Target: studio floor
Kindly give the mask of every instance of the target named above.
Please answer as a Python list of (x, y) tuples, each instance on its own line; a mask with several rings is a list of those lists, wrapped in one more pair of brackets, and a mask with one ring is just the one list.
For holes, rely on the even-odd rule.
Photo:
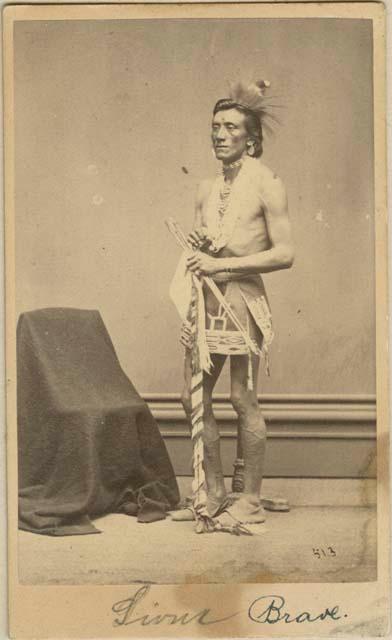
[[(146, 582), (159, 584), (252, 582), (261, 583), (286, 582), (348, 582), (376, 580), (376, 488), (374, 480), (326, 479), (265, 479), (262, 495), (287, 497), (292, 507), (289, 513), (267, 512), (267, 522), (254, 528), (254, 535), (237, 537), (226, 533), (196, 535), (193, 522), (175, 522), (169, 519), (149, 524), (141, 524), (127, 515), (113, 514), (95, 520), (94, 524), (102, 533), (95, 535), (63, 537), (50, 537), (19, 531), (19, 580), (25, 584), (125, 584)], [(190, 478), (179, 478), (179, 484), (182, 496), (190, 493)]]

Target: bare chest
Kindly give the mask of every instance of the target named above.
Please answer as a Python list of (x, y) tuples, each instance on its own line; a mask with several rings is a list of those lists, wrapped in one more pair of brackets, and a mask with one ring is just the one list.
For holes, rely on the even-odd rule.
[(211, 186), (211, 192), (207, 194), (202, 206), (202, 223), (207, 229), (209, 234), (215, 241), (215, 251), (222, 251), (222, 255), (227, 253), (233, 255), (245, 255), (250, 252), (266, 249), (269, 243), (263, 203), (259, 191), (248, 181), (242, 189), (238, 188), (225, 199), (223, 189), (223, 183), (216, 183)]
[[(264, 209), (263, 205), (259, 198), (255, 195), (247, 194), (246, 197), (242, 198), (236, 211), (236, 227), (251, 228), (265, 222)], [(209, 221), (209, 198), (206, 197), (202, 206), (202, 219), (203, 225), (207, 226)], [(221, 217), (223, 218), (227, 215), (228, 211), (220, 207), (222, 199), (218, 198), (215, 206), (217, 218)], [(222, 212), (220, 214), (220, 208)]]

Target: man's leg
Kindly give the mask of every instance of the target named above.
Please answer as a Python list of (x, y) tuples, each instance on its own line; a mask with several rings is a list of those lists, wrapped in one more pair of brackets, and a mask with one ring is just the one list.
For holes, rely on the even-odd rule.
[[(227, 356), (216, 354), (212, 354), (211, 358), (213, 365), (210, 376), (204, 372), (203, 379), (204, 430), (203, 432), (204, 452), (204, 467), (206, 479), (208, 498), (208, 506), (211, 516), (215, 512), (224, 499), (226, 495), (220, 452), (220, 443), (219, 432), (212, 409), (212, 393)], [(192, 377), (191, 362), (191, 351), (187, 349), (185, 358), (184, 379), (184, 387), (182, 395), (182, 402), (189, 424), (191, 424), (191, 415), (192, 411), (191, 400), (191, 381)]]
[(226, 496), (226, 492), (221, 459), (219, 430), (213, 413), (212, 402), (212, 396), (213, 390), (221, 372), (226, 359), (226, 355), (215, 354), (211, 356), (213, 365), (210, 376), (204, 372), (203, 381), (204, 426), (203, 436), (204, 450), (204, 467), (206, 479), (208, 498), (208, 508), (211, 516), (214, 514)]
[(258, 405), (257, 394), (257, 385), (259, 362), (259, 357), (252, 355), (253, 390), (249, 391), (247, 387), (248, 371), (248, 356), (231, 356), (231, 400), (238, 417), (239, 427), (244, 463), (244, 487), (242, 496), (227, 511), (240, 522), (262, 522), (265, 518), (260, 501), (260, 493), (263, 474), (266, 442), (266, 428), (264, 420)]

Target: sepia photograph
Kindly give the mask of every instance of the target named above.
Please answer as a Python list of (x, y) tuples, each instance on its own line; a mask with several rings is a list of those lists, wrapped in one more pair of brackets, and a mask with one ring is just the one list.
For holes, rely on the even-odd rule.
[[(259, 5), (9, 6), (4, 10), (7, 334), (10, 606), (13, 637), (107, 637), (131, 634), (148, 636), (385, 635), (389, 622), (389, 536), (387, 311), (385, 152), (384, 21), (383, 5), (366, 3)], [(105, 598), (99, 621), (98, 592)]]

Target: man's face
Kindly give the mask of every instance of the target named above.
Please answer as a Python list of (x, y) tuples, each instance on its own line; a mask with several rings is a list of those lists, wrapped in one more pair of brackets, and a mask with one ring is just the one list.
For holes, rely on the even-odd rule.
[(215, 154), (218, 159), (225, 163), (230, 163), (235, 161), (242, 157), (246, 151), (246, 143), (249, 137), (245, 127), (245, 115), (236, 109), (220, 110), (214, 115), (212, 123), (212, 141)]

